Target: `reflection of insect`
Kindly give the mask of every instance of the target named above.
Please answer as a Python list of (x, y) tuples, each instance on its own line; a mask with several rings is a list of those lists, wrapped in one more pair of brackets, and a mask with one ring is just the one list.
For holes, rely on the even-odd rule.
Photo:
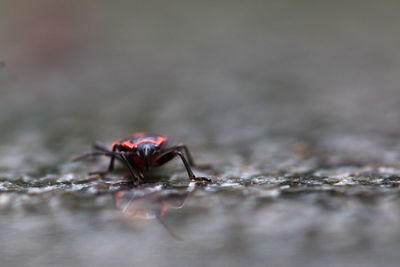
[(164, 188), (164, 187), (160, 185), (149, 187), (133, 189), (130, 187), (113, 192), (115, 207), (119, 210), (123, 212), (131, 221), (143, 219), (147, 220), (150, 219), (157, 219), (171, 235), (174, 238), (178, 240), (182, 240), (179, 236), (175, 234), (163, 220), (162, 218), (169, 209), (178, 209), (182, 207), (187, 199), (196, 188), (196, 182), (191, 182), (187, 188), (186, 192), (173, 192)]
[[(180, 157), (186, 169), (190, 180), (196, 181), (209, 182), (212, 180), (204, 177), (196, 177), (190, 167), (195, 165), (187, 147), (182, 144), (174, 146), (168, 146), (169, 137), (158, 135), (149, 135), (145, 133), (138, 132), (117, 140), (113, 142), (111, 150), (102, 144), (97, 142), (94, 145), (95, 152), (87, 153), (72, 159), (75, 161), (90, 157), (103, 155), (111, 157), (110, 163), (107, 172), (114, 170), (114, 162), (116, 158), (127, 166), (133, 180), (138, 183), (147, 177), (149, 177), (149, 172), (151, 168), (158, 167), (168, 162), (177, 156)], [(106, 173), (104, 172), (94, 172), (97, 173)], [(185, 155), (181, 152), (185, 151)]]

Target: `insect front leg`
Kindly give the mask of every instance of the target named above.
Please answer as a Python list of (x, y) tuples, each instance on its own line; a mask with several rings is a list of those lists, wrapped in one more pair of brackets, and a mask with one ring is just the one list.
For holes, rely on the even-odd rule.
[(180, 144), (176, 146), (171, 148), (171, 149), (176, 150), (180, 150), (178, 151), (184, 150), (187, 158), (188, 160), (188, 164), (189, 162), (190, 166), (196, 166), (195, 162), (194, 162), (193, 158), (190, 153), (189, 150), (186, 145), (182, 144)]
[(115, 144), (112, 149), (111, 152), (105, 145), (101, 144), (103, 143), (97, 142), (93, 145), (94, 147), (94, 148), (101, 151), (108, 152), (112, 154), (111, 157), (109, 165), (107, 172), (110, 172), (114, 170), (114, 162), (116, 158), (119, 159), (121, 159), (116, 156), (116, 153), (115, 153), (120, 144)]
[(90, 159), (97, 156), (105, 156), (114, 157), (114, 150), (112, 151), (100, 143), (98, 142), (97, 141), (94, 145), (94, 149), (100, 151), (96, 151), (83, 154), (75, 157), (70, 160), (73, 162), (74, 162), (82, 160), (89, 158)]
[(198, 169), (210, 169), (211, 167), (210, 165), (206, 164), (202, 164), (200, 165), (196, 164), (187, 146), (183, 144), (178, 144), (178, 145), (171, 147), (167, 150), (173, 150), (184, 151), (188, 162), (191, 167), (195, 167)]
[(140, 183), (142, 179), (141, 178), (140, 176), (132, 165), (130, 161), (127, 158), (124, 152), (121, 152), (120, 154), (123, 161), (128, 168), (130, 173), (132, 177), (132, 178), (136, 179), (135, 183), (138, 184)]
[(97, 171), (89, 172), (90, 175), (94, 175), (96, 174), (100, 175), (104, 175), (109, 172), (113, 171), (114, 167), (114, 162), (116, 158), (121, 160), (117, 155), (116, 151), (118, 147), (118, 143), (114, 145), (112, 150), (109, 150), (106, 146), (99, 142), (95, 142), (92, 147), (96, 150), (102, 151), (96, 153), (102, 153), (100, 152), (106, 153), (111, 157), (109, 166), (107, 170), (105, 171), (100, 171), (102, 170)]
[(189, 162), (185, 157), (181, 151), (179, 151), (179, 148), (175, 147), (170, 149), (164, 153), (160, 155), (156, 161), (158, 166), (160, 166), (168, 162), (177, 156), (179, 156), (181, 159), (185, 167), (188, 174), (190, 180), (197, 181), (206, 182), (210, 182), (212, 181), (208, 178), (204, 177), (196, 177), (191, 169), (191, 166)]
[(71, 161), (72, 162), (74, 162), (82, 160), (89, 158), (92, 158), (98, 156), (112, 156), (109, 153), (105, 152), (88, 152), (90, 153), (86, 153), (72, 158)]

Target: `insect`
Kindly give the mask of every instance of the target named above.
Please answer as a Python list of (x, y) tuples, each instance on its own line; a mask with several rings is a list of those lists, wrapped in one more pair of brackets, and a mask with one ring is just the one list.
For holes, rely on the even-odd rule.
[(170, 161), (175, 157), (179, 157), (182, 161), (186, 169), (189, 179), (193, 181), (210, 182), (211, 180), (205, 177), (196, 177), (191, 169), (195, 164), (191, 155), (186, 145), (180, 144), (173, 146), (169, 146), (169, 139), (167, 136), (159, 135), (151, 135), (141, 132), (137, 132), (125, 137), (118, 139), (111, 144), (111, 149), (99, 142), (94, 143), (95, 152), (86, 153), (71, 160), (76, 161), (97, 156), (107, 156), (111, 158), (107, 171), (92, 172), (92, 174), (102, 174), (113, 171), (115, 159), (121, 162), (128, 168), (131, 177), (135, 183), (139, 184), (149, 177), (151, 169), (161, 166)]

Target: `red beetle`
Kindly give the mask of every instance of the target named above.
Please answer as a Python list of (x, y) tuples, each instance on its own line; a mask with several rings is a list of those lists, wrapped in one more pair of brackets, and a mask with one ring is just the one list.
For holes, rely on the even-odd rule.
[[(93, 173), (104, 174), (104, 173), (113, 171), (115, 159), (119, 160), (128, 167), (131, 177), (136, 183), (140, 183), (149, 176), (151, 168), (159, 167), (168, 162), (177, 156), (180, 157), (187, 171), (190, 180), (205, 182), (211, 182), (210, 179), (203, 177), (196, 177), (192, 171), (190, 166), (195, 166), (194, 162), (186, 145), (181, 144), (173, 146), (168, 146), (169, 137), (159, 135), (150, 135), (142, 132), (138, 132), (112, 142), (111, 149), (98, 142), (94, 143), (94, 148), (96, 151), (79, 156), (73, 159), (74, 162), (86, 158), (96, 156), (106, 156), (111, 157), (110, 163), (107, 171), (97, 172), (91, 172)], [(181, 152), (185, 151), (185, 155)]]

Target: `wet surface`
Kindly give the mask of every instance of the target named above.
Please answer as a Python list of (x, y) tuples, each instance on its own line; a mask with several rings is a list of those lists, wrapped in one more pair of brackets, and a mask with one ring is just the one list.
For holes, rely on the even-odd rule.
[[(367, 1), (361, 6), (354, 1), (326, 5), (310, 1), (269, 3), (228, 1), (219, 3), (170, 2), (168, 7), (158, 2), (134, 5), (123, 1), (112, 5), (104, 1), (61, 2), (56, 5), (46, 0), (31, 2), (4, 1), (0, 10), (0, 30), (7, 37), (0, 47), (0, 237), (1, 266), (263, 266), (398, 266), (400, 245), (400, 103), (398, 72), (400, 68), (398, 27), (400, 23), (396, 3)], [(87, 172), (107, 168), (107, 159), (71, 163), (73, 156), (89, 151), (94, 140), (107, 143), (135, 131), (147, 131), (174, 136), (175, 142), (187, 144), (195, 160), (211, 167), (194, 169), (196, 175), (212, 178), (213, 183), (195, 186), (188, 181), (186, 171), (178, 159), (155, 171), (156, 182), (129, 189), (123, 179), (127, 172), (122, 166), (102, 177)]]

